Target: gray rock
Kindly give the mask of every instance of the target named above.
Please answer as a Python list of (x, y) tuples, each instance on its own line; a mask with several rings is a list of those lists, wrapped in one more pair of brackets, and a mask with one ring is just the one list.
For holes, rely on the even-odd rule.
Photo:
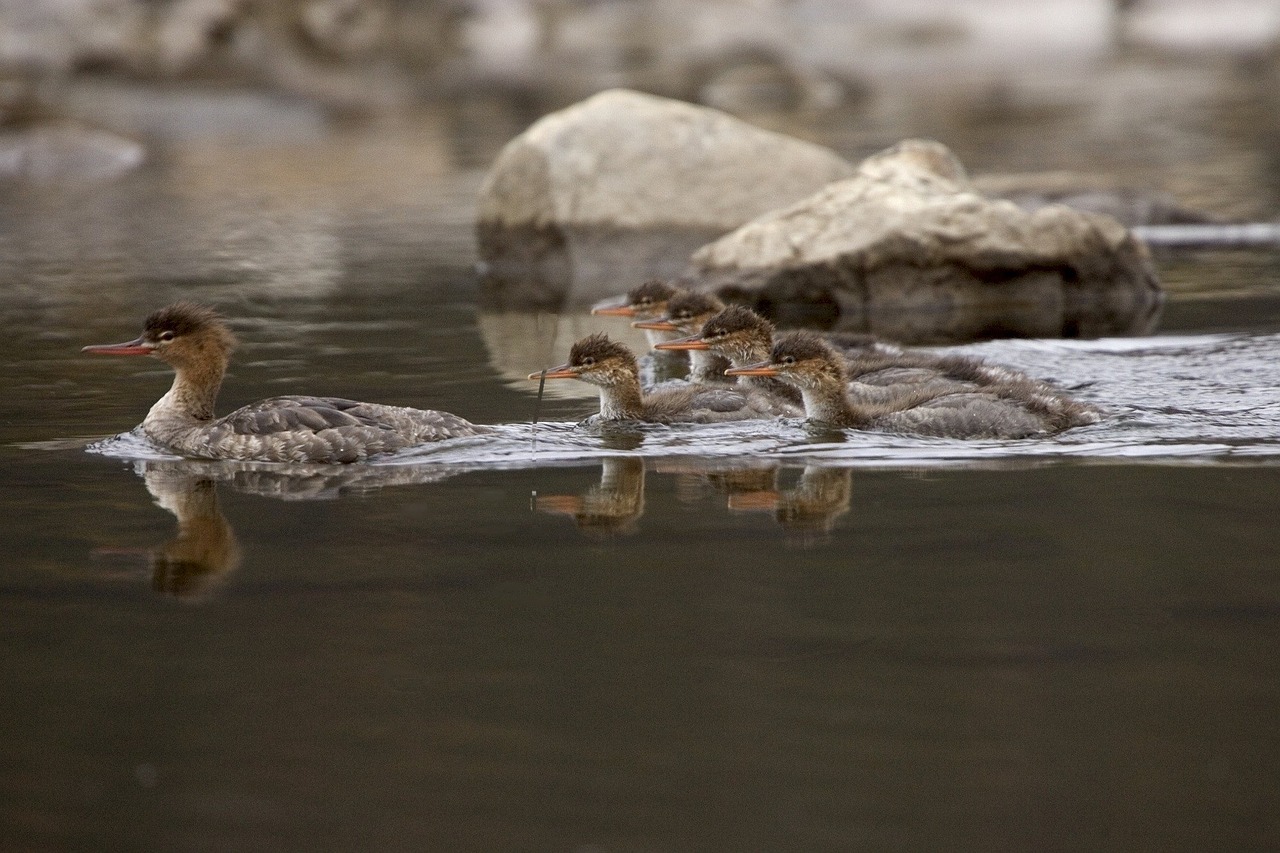
[(502, 149), (481, 191), (478, 212), (479, 221), (514, 226), (595, 226), (611, 228), (686, 228), (731, 229), (760, 214), (804, 197), (820, 187), (853, 173), (853, 166), (823, 147), (752, 126), (717, 110), (626, 90), (610, 90), (540, 120)]
[(865, 160), (851, 179), (834, 183), (801, 202), (765, 215), (697, 251), (685, 276), (691, 283), (752, 304), (782, 321), (851, 329), (909, 342), (934, 342), (1005, 336), (1092, 336), (1149, 332), (1162, 304), (1162, 292), (1147, 249), (1113, 218), (1053, 204), (1028, 212), (1008, 201), (991, 199), (974, 192), (961, 166), (945, 147), (932, 141), (909, 140)]
[[(520, 292), (519, 304), (585, 304), (625, 290), (648, 277), (676, 272), (692, 249), (764, 212), (798, 200), (830, 182), (851, 175), (854, 167), (825, 148), (755, 127), (719, 111), (630, 91), (612, 89), (540, 120), (502, 149), (480, 192), (477, 214), (480, 252), (498, 288), (508, 295)], [(647, 243), (643, 251), (628, 250), (629, 256), (642, 259), (620, 278), (612, 260), (620, 241)], [(593, 252), (604, 249), (611, 257), (598, 259)]]

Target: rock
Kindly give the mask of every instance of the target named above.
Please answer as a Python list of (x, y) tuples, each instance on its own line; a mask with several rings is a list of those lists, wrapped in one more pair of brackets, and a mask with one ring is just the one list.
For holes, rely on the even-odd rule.
[(863, 161), (853, 178), (829, 185), (805, 200), (765, 215), (697, 251), (684, 277), (689, 283), (753, 305), (779, 321), (854, 330), (908, 342), (942, 342), (1005, 336), (1087, 337), (1149, 332), (1162, 303), (1162, 292), (1146, 247), (1113, 218), (1053, 204), (1028, 213), (1009, 201), (989, 199), (974, 191), (960, 164), (944, 146), (932, 141), (908, 140)]
[[(648, 277), (667, 275), (679, 270), (691, 250), (762, 213), (797, 200), (832, 181), (852, 174), (853, 166), (825, 148), (752, 126), (719, 111), (631, 91), (611, 90), (543, 118), (503, 148), (480, 192), (477, 215), (480, 253), (487, 266), (491, 288), (508, 298), (508, 306), (587, 304), (625, 290)], [(619, 254), (619, 247), (629, 243), (634, 247)], [(627, 274), (618, 275), (619, 261)]]

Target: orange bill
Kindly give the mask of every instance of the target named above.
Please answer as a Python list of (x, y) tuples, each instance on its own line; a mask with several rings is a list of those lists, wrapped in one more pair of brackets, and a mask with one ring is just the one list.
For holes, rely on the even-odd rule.
[(664, 350), (709, 350), (710, 346), (698, 336), (696, 335), (670, 341), (660, 342), (654, 345), (653, 349)]
[(636, 321), (631, 324), (632, 328), (672, 332), (679, 331), (679, 328), (666, 318), (661, 319), (644, 321)]
[(627, 296), (612, 296), (594, 304), (591, 309), (591, 314), (605, 316), (621, 316), (630, 317), (635, 315), (635, 308), (627, 302)]
[(724, 371), (725, 375), (730, 376), (767, 377), (778, 376), (780, 372), (768, 362), (761, 362), (755, 364), (749, 365), (739, 368), (730, 368)]
[(578, 379), (579, 373), (568, 363), (560, 366), (542, 371), (529, 374), (527, 378), (531, 380), (552, 379)]
[(107, 355), (150, 355), (154, 350), (154, 346), (146, 343), (141, 337), (132, 341), (118, 344), (102, 345), (91, 345), (83, 347), (81, 353)]

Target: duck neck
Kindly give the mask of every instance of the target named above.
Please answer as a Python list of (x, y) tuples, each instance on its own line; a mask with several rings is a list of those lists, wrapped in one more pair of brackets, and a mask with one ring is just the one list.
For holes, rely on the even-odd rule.
[(681, 335), (677, 332), (649, 329), (644, 329), (645, 336), (651, 350), (656, 344), (674, 340)]
[(767, 338), (762, 340), (739, 340), (730, 345), (724, 347), (724, 354), (734, 367), (740, 368), (752, 364), (767, 361), (770, 355), (771, 341)]
[(843, 381), (822, 376), (818, 381), (800, 386), (807, 419), (842, 427), (860, 426), (868, 419), (865, 414), (854, 407), (846, 395)]
[(600, 417), (604, 420), (635, 420), (641, 418), (643, 411), (643, 397), (638, 377), (633, 375), (612, 384), (599, 386), (600, 406)]
[(690, 380), (697, 383), (723, 383), (729, 380), (724, 375), (724, 371), (729, 365), (726, 359), (709, 350), (691, 350), (689, 354), (690, 362)]
[[(767, 337), (763, 340), (742, 340), (724, 348), (724, 356), (733, 367), (739, 368), (769, 360), (771, 341)], [(739, 386), (755, 388), (775, 396), (779, 396), (791, 402), (798, 402), (798, 388), (775, 377), (751, 377), (741, 376), (736, 379)]]
[(216, 399), (225, 373), (226, 364), (223, 360), (206, 366), (175, 365), (175, 377), (171, 388), (151, 409), (143, 423), (151, 422), (162, 419), (180, 419), (198, 422), (207, 422), (213, 419)]

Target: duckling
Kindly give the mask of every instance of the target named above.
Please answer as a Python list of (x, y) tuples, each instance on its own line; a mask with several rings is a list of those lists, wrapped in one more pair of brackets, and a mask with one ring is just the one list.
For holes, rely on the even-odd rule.
[(848, 392), (849, 376), (842, 358), (833, 348), (813, 332), (794, 332), (778, 337), (766, 361), (728, 370), (730, 376), (775, 376), (800, 388), (808, 420), (843, 428), (869, 429), (926, 436), (961, 438), (1017, 438), (1053, 433), (1100, 420), (1099, 410), (1074, 400), (1057, 390), (1016, 373), (1007, 382), (991, 383), (975, 390), (941, 391), (927, 383), (884, 386), (882, 395), (870, 403)]
[[(710, 351), (726, 359), (731, 367), (744, 367), (767, 359), (772, 342), (774, 328), (771, 322), (746, 307), (733, 305), (706, 321), (699, 333), (654, 345), (658, 351), (686, 350), (692, 353)], [(736, 382), (744, 387), (754, 388), (792, 406), (803, 407), (803, 401), (798, 388), (775, 377), (767, 376), (739, 376)]]
[[(656, 319), (662, 316), (667, 310), (669, 300), (675, 296), (686, 291), (660, 279), (651, 279), (630, 290), (624, 296), (607, 299), (597, 303), (591, 309), (592, 315), (627, 317), (643, 321)], [(678, 336), (669, 332), (661, 332), (657, 330), (647, 330), (646, 335), (651, 348), (658, 342)]]

